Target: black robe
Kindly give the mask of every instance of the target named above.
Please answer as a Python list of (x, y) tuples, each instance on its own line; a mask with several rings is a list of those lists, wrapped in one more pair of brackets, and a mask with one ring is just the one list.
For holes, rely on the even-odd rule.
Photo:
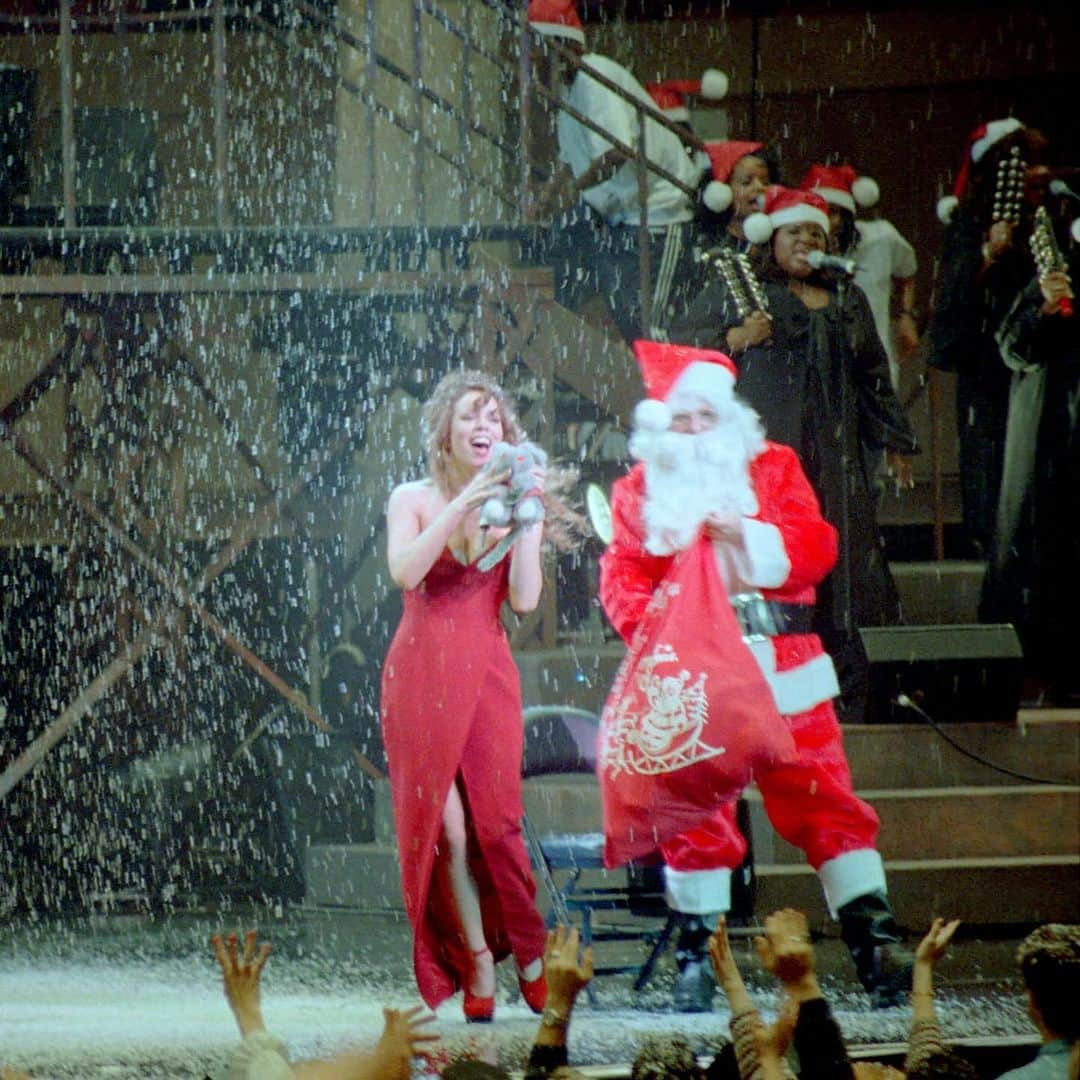
[[(1011, 372), (1011, 388), (1002, 479), (994, 536), (981, 596), (980, 618), (987, 622), (1013, 622), (1024, 646), (1026, 672), (1060, 705), (1080, 692), (1080, 682), (1072, 639), (1075, 614), (1080, 608), (1080, 532), (1073, 523), (1080, 487), (1080, 317), (1041, 314), (1043, 299), (1037, 280), (1032, 280), (1002, 319), (997, 336), (1003, 369)], [(1072, 259), (1071, 280), (1080, 280), (1080, 258)]]
[[(900, 617), (898, 596), (888, 567), (876, 518), (876, 500), (864, 450), (890, 450), (912, 455), (917, 449), (914, 435), (891, 386), (886, 353), (878, 337), (868, 302), (859, 287), (845, 283), (842, 300), (834, 290), (825, 309), (810, 311), (784, 284), (766, 283), (765, 288), (773, 330), (771, 341), (737, 356), (737, 394), (759, 413), (769, 438), (794, 448), (821, 503), (823, 514), (840, 532), (840, 557), (836, 568), (819, 593), (819, 626), (853, 631), (855, 627), (896, 623)], [(726, 331), (742, 322), (722, 281), (714, 280), (701, 294), (684, 320), (672, 329), (672, 340), (727, 352)]]
[(957, 373), (956, 398), (960, 483), (965, 531), (976, 555), (985, 556), (992, 538), (1002, 471), (1010, 376), (1001, 360), (995, 336), (1002, 319), (1033, 273), (1031, 260), (1018, 245), (986, 268), (982, 256), (984, 229), (962, 207), (946, 229), (932, 320), (929, 331), (931, 348), (930, 363), (939, 369)]

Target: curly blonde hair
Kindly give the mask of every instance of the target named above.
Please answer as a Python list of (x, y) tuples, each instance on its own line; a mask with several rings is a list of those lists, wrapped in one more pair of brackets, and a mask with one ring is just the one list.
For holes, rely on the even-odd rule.
[[(430, 476), (441, 493), (449, 498), (453, 493), (450, 465), (450, 434), (455, 405), (466, 393), (478, 392), (483, 395), (480, 404), (484, 405), (493, 400), (497, 403), (505, 442), (516, 445), (527, 439), (518, 419), (514, 403), (494, 378), (479, 370), (459, 369), (444, 375), (422, 409), (422, 426), (425, 454)], [(546, 511), (544, 534), (546, 540), (560, 550), (571, 550), (580, 539), (591, 534), (587, 521), (566, 502), (564, 495), (577, 481), (576, 471), (552, 464), (548, 470), (543, 499)]]

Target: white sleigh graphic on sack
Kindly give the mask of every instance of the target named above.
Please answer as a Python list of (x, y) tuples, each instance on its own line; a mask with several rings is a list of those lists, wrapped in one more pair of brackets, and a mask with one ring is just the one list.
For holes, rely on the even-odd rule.
[(702, 741), (701, 735), (708, 716), (708, 700), (704, 689), (708, 675), (702, 671), (695, 677), (685, 668), (664, 674), (658, 668), (676, 668), (680, 661), (671, 645), (660, 644), (652, 654), (642, 659), (637, 676), (637, 684), (646, 705), (644, 712), (619, 691), (618, 685), (626, 676), (621, 672), (613, 695), (621, 702), (604, 724), (605, 736), (601, 754), (603, 766), (613, 777), (624, 771), (650, 775), (673, 772), (700, 761), (726, 753), (723, 747), (711, 747)]

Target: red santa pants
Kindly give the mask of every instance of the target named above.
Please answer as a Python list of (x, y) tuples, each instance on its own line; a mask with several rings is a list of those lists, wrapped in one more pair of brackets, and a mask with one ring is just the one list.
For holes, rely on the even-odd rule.
[[(787, 717), (799, 757), (796, 764), (779, 767), (755, 778), (770, 820), (781, 837), (804, 851), (815, 870), (848, 853), (865, 853), (872, 858), (848, 861), (855, 878), (851, 883), (856, 896), (884, 885), (875, 847), (879, 824), (877, 813), (854, 793), (839, 724), (831, 701), (826, 701), (805, 712)], [(735, 803), (727, 803), (702, 824), (675, 837), (660, 848), (666, 865), (677, 877), (702, 872), (731, 871), (740, 865), (748, 847), (735, 822)], [(701, 912), (726, 909), (726, 905), (712, 906), (704, 901)], [(693, 910), (675, 903), (679, 910)], [(858, 881), (865, 877), (865, 889)]]

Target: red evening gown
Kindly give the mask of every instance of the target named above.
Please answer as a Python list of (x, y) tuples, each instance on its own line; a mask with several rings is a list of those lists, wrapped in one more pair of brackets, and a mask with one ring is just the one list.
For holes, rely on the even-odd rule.
[(453, 902), (446, 846), (442, 836), (442, 817), (450, 785), (458, 778), (466, 809), (470, 869), (479, 889), (485, 936), (497, 961), (512, 953), (522, 968), (543, 954), (547, 931), (535, 905), (535, 884), (521, 834), (521, 767), (523, 740), (520, 679), (498, 614), (508, 591), (509, 557), (485, 573), (444, 550), (419, 586), (405, 592), (403, 616), (387, 655), (382, 678), (381, 718), (393, 800), (404, 900), (414, 936), (414, 969), (421, 996), (433, 1008), (470, 980), (473, 961)]

